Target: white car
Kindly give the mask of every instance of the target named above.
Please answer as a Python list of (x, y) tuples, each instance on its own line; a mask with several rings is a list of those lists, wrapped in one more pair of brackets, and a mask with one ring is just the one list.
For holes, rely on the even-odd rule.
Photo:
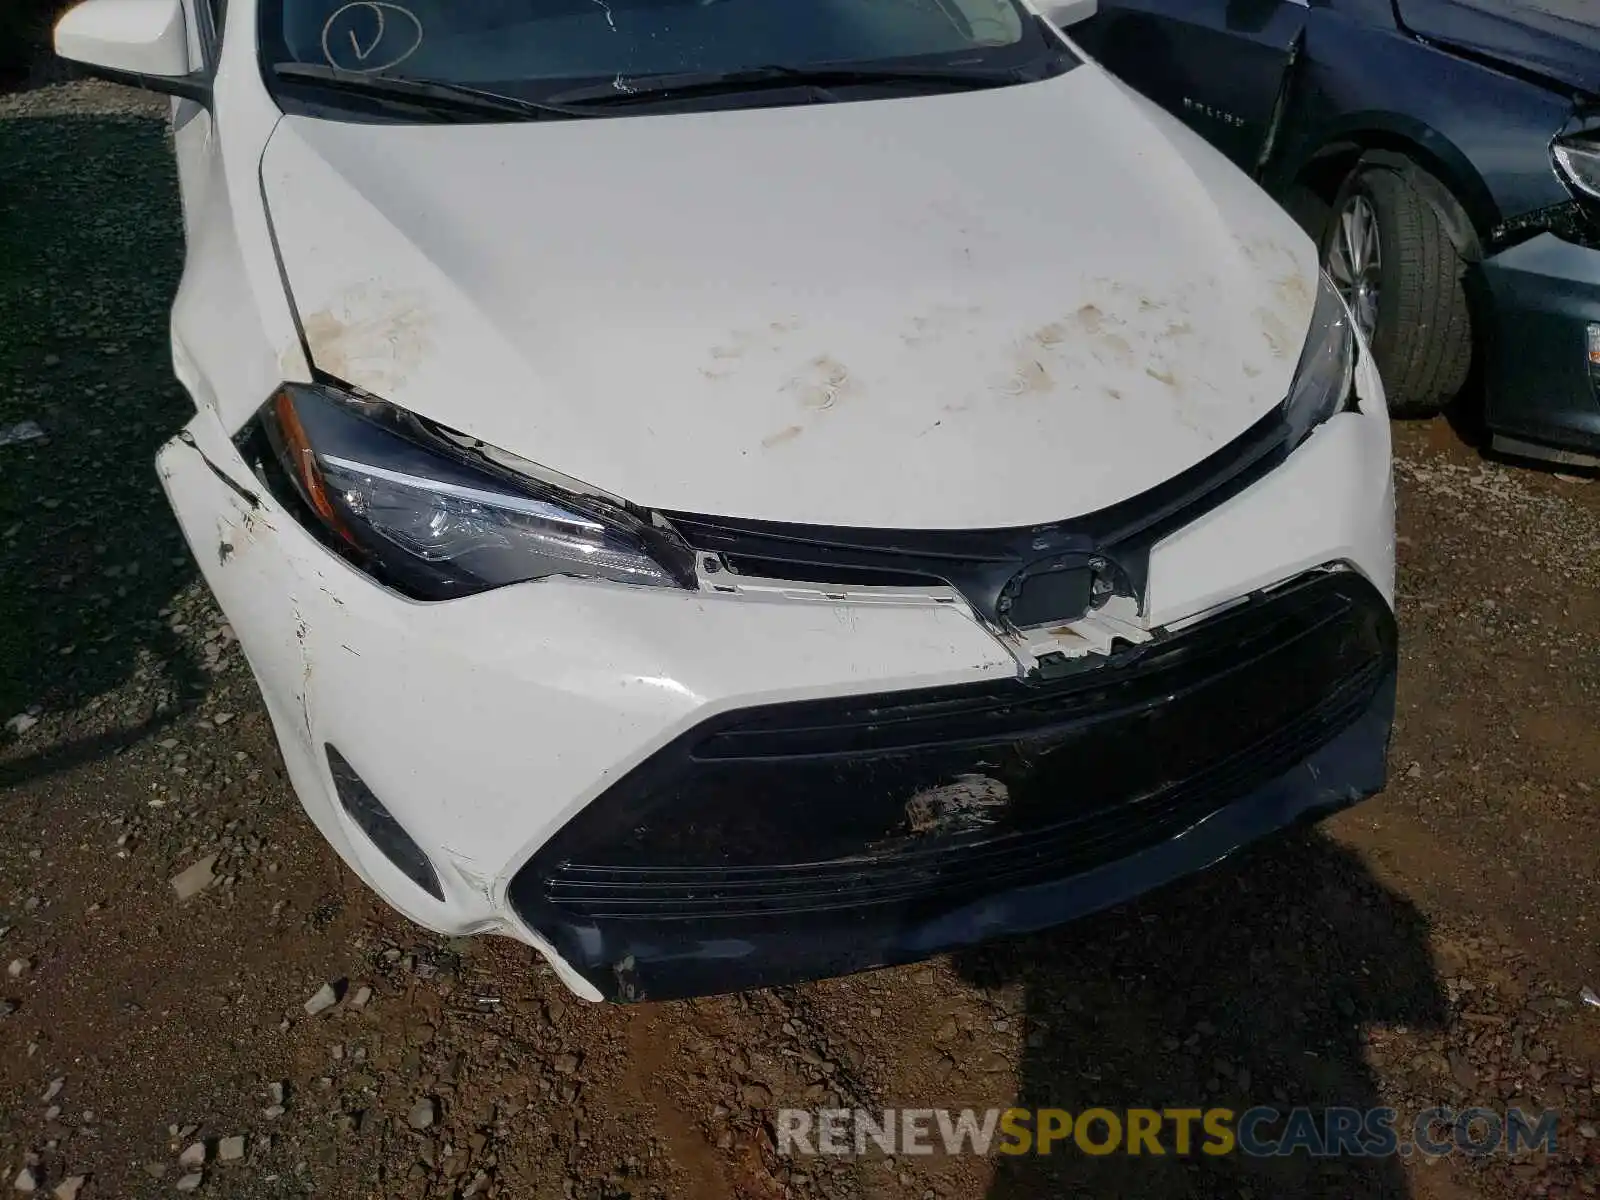
[(1380, 789), (1394, 702), (1393, 499), (1385, 400), (1369, 355), (1307, 237), (1251, 182), (1192, 133), (1086, 60), (1059, 29), (1092, 3), (1041, 9), (1017, 0), (241, 0), (216, 0), (85, 0), (56, 27), (59, 54), (170, 95), (189, 256), (171, 319), (174, 366), (197, 411), (156, 464), (182, 528), (257, 677), (296, 790), (325, 837), (374, 889), (417, 923), (444, 933), (503, 932), (536, 947), (579, 996), (630, 1000), (710, 993), (853, 971), (1049, 926), (1129, 897)]

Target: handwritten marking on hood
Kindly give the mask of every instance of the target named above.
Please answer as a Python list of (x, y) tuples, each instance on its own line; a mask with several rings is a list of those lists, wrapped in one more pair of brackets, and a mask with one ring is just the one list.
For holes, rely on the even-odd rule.
[[(330, 66), (352, 73), (369, 74), (391, 69), (407, 60), (421, 47), (424, 35), (420, 19), (406, 7), (381, 0), (355, 0), (336, 9), (329, 15), (322, 29), (321, 46), (325, 60)], [(394, 14), (396, 21), (391, 25), (385, 14)]]
[(390, 292), (378, 287), (364, 285), (346, 292), (338, 301), (305, 316), (301, 325), (314, 362), (322, 371), (380, 394), (398, 387), (431, 350), (431, 318), (419, 297)]

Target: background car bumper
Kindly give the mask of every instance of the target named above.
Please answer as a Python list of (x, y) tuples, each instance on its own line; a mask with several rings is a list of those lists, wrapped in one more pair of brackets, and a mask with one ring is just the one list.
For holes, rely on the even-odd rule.
[[(540, 948), (579, 995), (601, 996), (508, 902), (509, 882), (545, 842), (616, 780), (684, 732), (716, 715), (752, 706), (1010, 679), (1018, 668), (1009, 652), (958, 605), (859, 605), (721, 596), (550, 579), (440, 604), (419, 604), (387, 591), (325, 549), (261, 488), (214, 417), (205, 412), (160, 454), (157, 467), (180, 524), (258, 679), (297, 794), (327, 839), (374, 889), (416, 922), (443, 933), (506, 932)], [(1148, 599), (1151, 623), (1169, 624), (1333, 560), (1351, 563), (1389, 603), (1393, 584), (1393, 501), (1387, 420), (1377, 379), (1362, 370), (1363, 412), (1335, 416), (1279, 469), (1158, 545), (1151, 555)], [(432, 863), (440, 893), (431, 895), (382, 851), (339, 799), (326, 750), (332, 746)]]
[(1486, 383), (1489, 427), (1499, 444), (1510, 438), (1521, 445), (1500, 445), (1503, 449), (1563, 461), (1575, 461), (1559, 453), (1577, 454), (1576, 461), (1600, 466), (1600, 366), (1592, 361), (1590, 328), (1600, 328), (1600, 250), (1586, 248), (1546, 233), (1485, 260), (1481, 268), (1488, 293), (1491, 325), (1487, 333)]

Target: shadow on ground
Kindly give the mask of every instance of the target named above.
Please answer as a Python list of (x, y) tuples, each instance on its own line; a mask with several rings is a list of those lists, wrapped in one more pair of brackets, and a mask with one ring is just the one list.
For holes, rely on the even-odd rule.
[[(1383, 1103), (1363, 1055), (1363, 1027), (1374, 1024), (1441, 1027), (1446, 1005), (1430, 961), (1424, 920), (1407, 900), (1381, 886), (1352, 854), (1315, 832), (1290, 837), (1152, 897), (1060, 931), (971, 953), (956, 964), (969, 981), (984, 987), (1021, 980), (1030, 1035), (1020, 1073), (1018, 1105), (1039, 1108), (1230, 1108), (1239, 1113), (1253, 1105), (1370, 1108)], [(1312, 1159), (1303, 1153), (1272, 1159), (1175, 1155), (1168, 1125), (1165, 1157), (1088, 1156), (1067, 1142), (1049, 1156), (1000, 1158), (988, 1200), (1115, 1196), (1167, 1197), (1396, 1197), (1408, 1194), (1400, 1162), (1393, 1158)]]
[(90, 716), (71, 717), (50, 751), (31, 756), (9, 747), (14, 735), (0, 733), (0, 786), (107, 754), (169, 720), (191, 702), (200, 674), (160, 613), (196, 573), (156, 480), (152, 456), (193, 412), (171, 371), (167, 313), (182, 265), (181, 223), (165, 123), (155, 116), (51, 112), (49, 91), (5, 97), (0, 117), (0, 443), (21, 422), (35, 422), (47, 438), (0, 445), (0, 721), (33, 711), (49, 717), (78, 712), (140, 673), (150, 675), (147, 692), (104, 699)]

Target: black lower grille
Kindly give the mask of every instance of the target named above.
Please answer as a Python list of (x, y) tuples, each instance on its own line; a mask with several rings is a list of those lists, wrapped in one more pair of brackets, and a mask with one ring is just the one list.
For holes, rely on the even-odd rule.
[(1310, 713), (1197, 777), (1117, 805), (1072, 816), (1048, 826), (992, 837), (978, 837), (937, 848), (865, 855), (860, 859), (746, 868), (620, 867), (570, 862), (561, 864), (546, 882), (545, 895), (552, 904), (570, 914), (594, 920), (731, 919), (829, 911), (937, 899), (963, 900), (988, 891), (1013, 888), (1077, 873), (1176, 836), (1256, 786), (1292, 767), (1325, 739), (1328, 730), (1341, 728), (1365, 709), (1382, 672), (1375, 664)]
[(1395, 664), (1394, 620), (1381, 596), (1354, 572), (1318, 572), (1066, 679), (1044, 684), (1016, 680), (747, 709), (713, 719), (670, 744), (599, 797), (553, 838), (512, 881), (511, 900), (535, 928), (694, 924), (729, 936), (801, 914), (847, 926), (865, 921), (899, 922), (998, 892), (1078, 874), (1176, 836), (1306, 759), (1368, 709)]

